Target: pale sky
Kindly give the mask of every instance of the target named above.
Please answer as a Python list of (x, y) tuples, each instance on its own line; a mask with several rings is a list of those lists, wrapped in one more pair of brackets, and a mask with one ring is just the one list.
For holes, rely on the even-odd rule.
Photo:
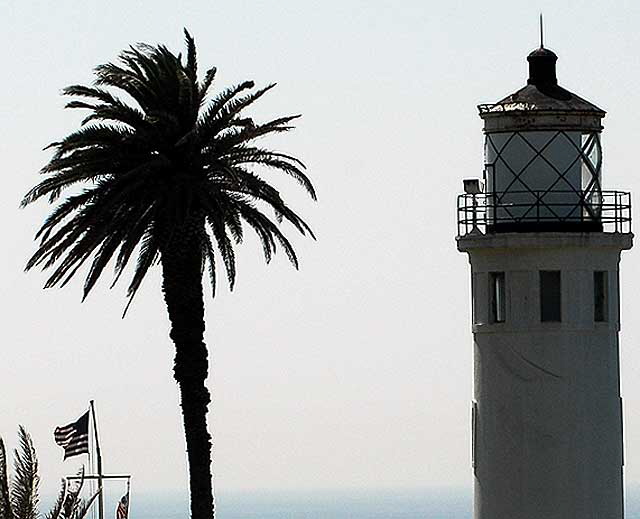
[[(197, 39), (200, 67), (218, 66), (218, 88), (248, 79), (279, 86), (260, 102), (259, 116), (303, 113), (296, 131), (266, 144), (302, 157), (317, 188), (320, 202), (313, 204), (288, 179), (275, 180), (316, 231), (318, 242), (292, 235), (302, 263), (297, 273), (283, 255), (265, 267), (256, 240), (250, 239), (239, 249), (237, 289), (207, 300), (207, 340), (212, 360), (210, 425), (215, 440), (214, 467), (217, 489), (366, 489), (436, 486), (470, 486), (470, 401), (472, 397), (472, 342), (469, 319), (470, 294), (467, 258), (455, 250), (455, 199), (464, 178), (481, 176), (483, 140), (476, 104), (498, 100), (526, 83), (526, 55), (538, 45), (538, 12), (545, 12), (546, 46), (557, 52), (559, 83), (607, 110), (604, 135), (604, 188), (640, 192), (637, 164), (640, 67), (640, 3), (633, 1), (450, 2), (361, 0), (194, 1), (66, 1), (0, 0), (0, 33), (4, 77), (0, 85), (0, 146), (3, 186), (0, 193), (2, 324), (0, 435), (14, 447), (18, 423), (27, 426), (37, 445), (45, 493), (54, 491), (60, 476), (76, 471), (79, 458), (62, 463), (62, 450), (53, 443), (52, 429), (78, 418), (93, 397), (97, 402), (105, 468), (109, 472), (131, 472), (138, 492), (182, 492), (186, 486), (186, 463), (177, 388), (171, 376), (173, 353), (157, 270), (146, 281), (126, 319), (122, 320), (125, 284), (109, 292), (109, 275), (81, 305), (81, 278), (63, 290), (42, 290), (44, 275), (22, 271), (35, 246), (32, 235), (49, 209), (44, 203), (20, 211), (18, 203), (49, 156), (42, 148), (77, 127), (82, 114), (64, 110), (60, 90), (69, 84), (90, 82), (92, 68), (111, 59), (133, 42), (163, 43), (180, 52), (185, 25)], [(633, 249), (622, 258), (622, 390), (625, 406), (626, 482), (640, 484), (640, 306), (635, 296), (640, 282), (640, 255)]]

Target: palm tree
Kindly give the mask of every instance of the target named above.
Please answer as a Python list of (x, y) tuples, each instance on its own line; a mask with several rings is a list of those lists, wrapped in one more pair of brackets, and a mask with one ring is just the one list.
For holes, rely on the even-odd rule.
[[(38, 232), (39, 246), (26, 267), (54, 268), (44, 287), (64, 286), (88, 259), (92, 259), (84, 284), (84, 300), (108, 264), (114, 260), (114, 285), (133, 256), (137, 257), (128, 290), (129, 305), (150, 267), (159, 263), (162, 269), (162, 287), (171, 327), (170, 336), (175, 345), (174, 377), (179, 386), (188, 457), (192, 519), (207, 519), (214, 516), (211, 475), (211, 438), (205, 421), (210, 395), (205, 383), (208, 373), (208, 357), (204, 337), (203, 271), (207, 268), (214, 295), (220, 259), (232, 289), (236, 275), (234, 246), (242, 241), (244, 225), (254, 230), (261, 242), (267, 263), (280, 246), (295, 267), (299, 266), (295, 251), (277, 224), (286, 221), (301, 233), (314, 236), (307, 224), (284, 202), (278, 191), (254, 171), (269, 169), (291, 176), (315, 199), (314, 188), (304, 172), (305, 165), (293, 156), (256, 146), (256, 138), (289, 130), (295, 115), (258, 123), (243, 111), (275, 86), (255, 90), (251, 80), (226, 89), (206, 101), (217, 70), (212, 67), (198, 80), (195, 41), (185, 29), (186, 59), (162, 46), (138, 44), (120, 53), (118, 62), (97, 66), (93, 86), (70, 85), (63, 93), (83, 100), (74, 99), (65, 106), (90, 110), (80, 129), (49, 146), (56, 151), (41, 172), (47, 177), (28, 192), (22, 206), (46, 196), (53, 204), (65, 189), (71, 193), (55, 207)], [(266, 209), (274, 212), (273, 220), (264, 213)], [(115, 95), (119, 90), (129, 101)]]
[[(0, 437), (0, 519), (36, 519), (41, 516), (38, 511), (39, 496), (38, 491), (39, 484), (38, 467), (38, 461), (31, 437), (21, 425), (19, 431), (19, 447), (14, 452), (14, 477), (9, 480), (7, 457), (3, 440)], [(79, 482), (74, 485), (69, 485), (63, 478), (60, 492), (52, 509), (46, 514), (45, 519), (83, 519), (98, 493), (86, 500), (79, 497), (83, 486), (84, 479), (81, 475)]]

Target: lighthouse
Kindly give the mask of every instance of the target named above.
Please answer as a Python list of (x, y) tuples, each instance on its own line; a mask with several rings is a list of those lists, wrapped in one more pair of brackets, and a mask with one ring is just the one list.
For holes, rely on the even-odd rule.
[(474, 392), (472, 404), (472, 465), (474, 480), (474, 519), (621, 519), (623, 515), (623, 436), (619, 362), (620, 298), (619, 265), (621, 252), (632, 247), (630, 193), (604, 189), (601, 136), (605, 111), (557, 84), (555, 52), (541, 46), (527, 56), (529, 74), (526, 86), (498, 102), (478, 106), (484, 126), (484, 166), (482, 178), (464, 180), (464, 193), (458, 196), (458, 250), (467, 254), (471, 268), (472, 326), (474, 345)]

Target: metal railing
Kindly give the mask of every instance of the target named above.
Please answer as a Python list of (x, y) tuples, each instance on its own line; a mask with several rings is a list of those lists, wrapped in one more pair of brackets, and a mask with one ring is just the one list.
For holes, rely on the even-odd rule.
[(569, 231), (578, 232), (605, 232), (626, 233), (631, 232), (631, 198), (629, 192), (615, 191), (589, 192), (555, 191), (514, 191), (458, 195), (457, 218), (458, 236), (503, 232)]

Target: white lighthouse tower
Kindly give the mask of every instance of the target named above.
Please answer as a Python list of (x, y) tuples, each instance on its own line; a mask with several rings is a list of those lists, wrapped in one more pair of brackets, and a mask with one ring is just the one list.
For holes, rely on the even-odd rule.
[(486, 134), (484, 178), (465, 181), (465, 194), (458, 196), (458, 249), (468, 254), (471, 267), (474, 368), (473, 435), (474, 519), (621, 519), (623, 515), (623, 446), (618, 343), (620, 324), (619, 299), (619, 253), (632, 247), (629, 193), (603, 190), (601, 135), (604, 111), (558, 85), (555, 72), (557, 55), (542, 47), (529, 54), (529, 78), (525, 87), (495, 104), (478, 106)]

